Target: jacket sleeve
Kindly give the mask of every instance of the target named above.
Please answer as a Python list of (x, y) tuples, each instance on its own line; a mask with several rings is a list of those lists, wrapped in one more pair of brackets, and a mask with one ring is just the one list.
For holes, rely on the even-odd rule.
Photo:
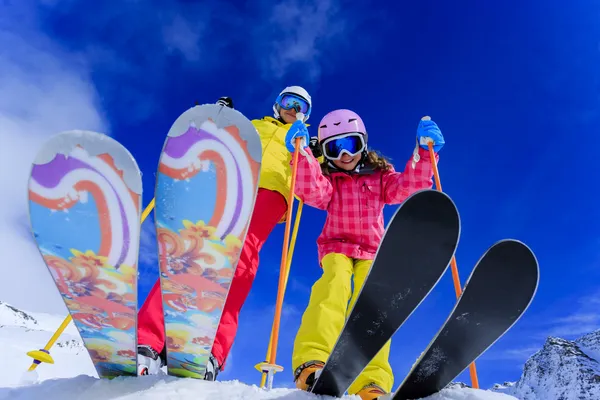
[[(429, 153), (429, 151), (424, 149), (419, 146), (418, 153), (421, 159), (413, 165), (413, 156), (409, 159), (403, 172), (397, 172), (393, 170), (386, 172), (382, 178), (385, 204), (398, 204), (404, 201), (407, 197), (420, 190), (433, 188), (433, 169)], [(435, 153), (436, 163), (439, 159), (439, 155)]]
[[(308, 148), (306, 149), (307, 155), (298, 154), (298, 159), (296, 179), (294, 190), (294, 195), (306, 204), (322, 210), (326, 210), (331, 200), (333, 192), (333, 187), (330, 179), (323, 174), (319, 163)], [(293, 156), (290, 164), (293, 165)]]

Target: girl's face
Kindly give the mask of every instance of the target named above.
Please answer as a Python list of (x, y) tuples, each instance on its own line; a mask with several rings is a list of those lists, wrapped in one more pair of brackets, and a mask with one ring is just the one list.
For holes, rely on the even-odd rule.
[(350, 171), (355, 169), (360, 160), (362, 155), (360, 153), (353, 156), (351, 156), (346, 153), (345, 152), (339, 160), (334, 160), (333, 163), (336, 167), (343, 170)]
[(281, 108), (279, 112), (280, 115), (283, 120), (286, 124), (290, 124), (296, 121), (296, 110), (293, 108), (287, 110), (282, 108)]

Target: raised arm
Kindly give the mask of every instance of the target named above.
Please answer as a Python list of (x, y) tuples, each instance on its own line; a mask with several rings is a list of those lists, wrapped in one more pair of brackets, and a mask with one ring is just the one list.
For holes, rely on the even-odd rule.
[(298, 159), (296, 181), (294, 189), (294, 194), (306, 204), (319, 209), (326, 210), (332, 198), (333, 188), (330, 179), (323, 175), (320, 165), (308, 147), (304, 149), (307, 155), (299, 154)]
[[(419, 147), (418, 152), (420, 160), (414, 164), (412, 156), (408, 161), (403, 172), (389, 171), (385, 173), (382, 178), (384, 197), (385, 204), (399, 204), (412, 194), (419, 190), (433, 188), (433, 170), (431, 161), (429, 151)], [(436, 163), (439, 159), (438, 153), (435, 153)]]
[(433, 167), (427, 142), (433, 143), (433, 148), (435, 156), (435, 162), (439, 161), (438, 151), (444, 146), (445, 141), (441, 131), (437, 125), (429, 116), (421, 118), (417, 130), (417, 151), (406, 164), (405, 169), (401, 174), (394, 171), (386, 173), (383, 178), (384, 196), (386, 204), (397, 204), (402, 202), (409, 196), (419, 190), (428, 189), (433, 188)]

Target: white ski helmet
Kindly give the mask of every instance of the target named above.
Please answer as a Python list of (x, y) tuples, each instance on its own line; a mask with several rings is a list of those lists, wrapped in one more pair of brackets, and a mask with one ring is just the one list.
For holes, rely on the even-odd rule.
[(305, 89), (300, 86), (288, 86), (280, 92), (278, 97), (273, 106), (274, 116), (278, 120), (280, 117), (279, 112), (280, 106), (278, 101), (284, 93), (288, 93), (296, 95), (306, 100), (309, 106), (309, 110), (305, 113), (304, 122), (308, 121), (312, 108), (312, 104), (311, 97)]

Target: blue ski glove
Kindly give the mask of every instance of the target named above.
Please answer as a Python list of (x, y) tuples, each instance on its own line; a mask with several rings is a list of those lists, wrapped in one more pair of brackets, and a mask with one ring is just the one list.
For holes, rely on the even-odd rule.
[(302, 138), (299, 150), (302, 155), (308, 155), (304, 149), (308, 147), (310, 142), (310, 138), (306, 127), (302, 120), (297, 120), (292, 124), (287, 133), (285, 139), (286, 147), (292, 154), (295, 150), (295, 142), (297, 138)]
[(417, 131), (417, 137), (419, 145), (424, 149), (428, 150), (428, 143), (429, 139), (433, 140), (433, 148), (436, 153), (443, 147), (445, 143), (444, 138), (441, 131), (435, 122), (429, 119), (421, 120), (418, 126)]

